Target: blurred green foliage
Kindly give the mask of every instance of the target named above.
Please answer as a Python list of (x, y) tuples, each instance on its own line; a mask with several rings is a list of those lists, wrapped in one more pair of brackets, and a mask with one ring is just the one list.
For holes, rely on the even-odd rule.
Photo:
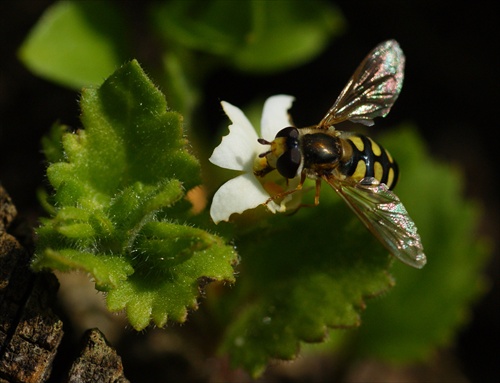
[(127, 46), (124, 37), (126, 29), (123, 17), (118, 9), (106, 1), (61, 1), (50, 7), (32, 30), (19, 50), (19, 55), (24, 64), (32, 71), (42, 77), (68, 87), (78, 90), (85, 86), (98, 85), (118, 68), (127, 58), (126, 50)]
[(173, 42), (178, 45), (210, 54), (217, 58), (220, 62), (248, 72), (274, 72), (304, 63), (322, 51), (331, 38), (343, 30), (343, 20), (339, 12), (330, 3), (315, 0), (306, 2), (272, 1), (237, 1), (217, 0), (206, 2), (202, 8), (198, 0), (189, 0), (162, 3), (153, 9), (152, 14), (155, 25), (161, 36), (167, 42)]
[(344, 21), (339, 11), (330, 2), (318, 0), (307, 1), (212, 0), (201, 3), (197, 0), (165, 1), (152, 4), (146, 24), (150, 29), (150, 36), (132, 36), (133, 26), (116, 3), (105, 1), (69, 1), (56, 2), (48, 9), (22, 45), (19, 51), (19, 57), (27, 67), (39, 76), (77, 90), (87, 86), (97, 86), (126, 61), (138, 57), (132, 46), (159, 36), (162, 43), (157, 52), (164, 65), (156, 77), (164, 85), (167, 98), (171, 107), (180, 112), (188, 119), (200, 97), (199, 88), (210, 71), (225, 65), (244, 72), (270, 73), (294, 67), (312, 59), (321, 52), (332, 39), (344, 30)]

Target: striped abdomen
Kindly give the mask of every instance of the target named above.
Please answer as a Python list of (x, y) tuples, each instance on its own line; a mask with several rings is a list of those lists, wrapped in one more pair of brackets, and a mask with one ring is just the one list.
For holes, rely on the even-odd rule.
[(368, 137), (360, 134), (351, 134), (340, 138), (352, 148), (352, 153), (348, 159), (340, 164), (339, 169), (341, 173), (358, 181), (366, 177), (374, 177), (382, 183), (386, 184), (389, 189), (393, 189), (397, 182), (398, 178), (398, 166), (388, 151)]

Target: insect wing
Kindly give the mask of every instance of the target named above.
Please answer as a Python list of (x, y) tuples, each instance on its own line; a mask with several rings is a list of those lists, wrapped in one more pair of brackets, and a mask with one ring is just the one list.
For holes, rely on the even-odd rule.
[(396, 195), (388, 189), (386, 185), (378, 182), (374, 177), (365, 178), (359, 182), (348, 180), (340, 181), (332, 177), (324, 176), (323, 178), (330, 184), (352, 209), (366, 226), (390, 252), (393, 255), (403, 262), (415, 268), (421, 268), (427, 263), (420, 237), (417, 232), (416, 226), (408, 214), (404, 206)]
[(356, 70), (336, 101), (317, 127), (325, 129), (340, 122), (348, 120), (370, 126), (374, 124), (373, 119), (380, 116), (385, 117), (398, 97), (401, 90), (404, 76), (405, 57), (398, 43), (394, 40), (389, 40), (380, 44), (369, 53)]

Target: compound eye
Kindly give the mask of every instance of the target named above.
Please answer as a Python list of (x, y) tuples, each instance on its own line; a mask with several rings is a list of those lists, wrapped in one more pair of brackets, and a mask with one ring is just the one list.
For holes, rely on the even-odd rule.
[(301, 157), (300, 150), (296, 147), (288, 150), (283, 153), (278, 159), (276, 163), (276, 167), (279, 173), (285, 178), (290, 179), (297, 177), (297, 172), (301, 163)]
[(281, 130), (276, 134), (276, 138), (281, 137), (296, 139), (298, 138), (299, 134), (298, 129), (294, 127), (288, 127)]

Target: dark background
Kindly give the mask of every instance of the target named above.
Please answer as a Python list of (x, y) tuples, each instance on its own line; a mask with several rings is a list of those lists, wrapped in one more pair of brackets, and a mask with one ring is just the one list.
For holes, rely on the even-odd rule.
[[(491, 237), (494, 247), (494, 257), (485, 271), (492, 283), (491, 290), (475, 305), (471, 323), (460, 332), (455, 348), (462, 372), (473, 382), (500, 382), (499, 361), (500, 294), (499, 289), (499, 203), (497, 181), (499, 173), (498, 146), (500, 69), (498, 12), (494, 12), (495, 2), (349, 1), (336, 1), (348, 23), (346, 31), (319, 57), (308, 65), (272, 76), (249, 76), (226, 71), (217, 72), (210, 78), (204, 91), (208, 101), (201, 105), (198, 114), (206, 120), (206, 125), (218, 126), (224, 118), (220, 111), (219, 100), (227, 100), (236, 105), (243, 105), (258, 96), (265, 97), (278, 93), (294, 94), (297, 98), (293, 111), (297, 125), (311, 125), (322, 118), (361, 59), (378, 43), (389, 38), (398, 40), (407, 58), (405, 81), (402, 93), (389, 117), (376, 123), (383, 128), (405, 121), (415, 122), (434, 156), (464, 171), (465, 195), (480, 202), (484, 213), (477, 234)], [(24, 1), (0, 1), (0, 180), (12, 197), (22, 215), (33, 222), (40, 211), (35, 196), (36, 188), (43, 183), (43, 157), (40, 151), (40, 139), (55, 120), (74, 126), (79, 126), (77, 94), (36, 77), (26, 70), (16, 58), (16, 51), (28, 32), (52, 0)], [(139, 34), (145, 29), (140, 21), (145, 19), (144, 7), (133, 2), (121, 2), (125, 12), (133, 21)], [(148, 46), (137, 45), (138, 52), (149, 52)]]

